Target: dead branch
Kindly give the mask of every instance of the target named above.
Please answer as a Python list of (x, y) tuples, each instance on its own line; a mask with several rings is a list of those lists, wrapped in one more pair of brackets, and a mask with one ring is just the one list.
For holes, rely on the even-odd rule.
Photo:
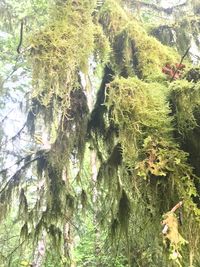
[(170, 81), (171, 83), (173, 81), (175, 76), (181, 67), (182, 63), (184, 59), (188, 53), (191, 47), (192, 46), (189, 46), (184, 54), (181, 59), (179, 64), (178, 65), (178, 66), (174, 72), (172, 77)]
[(14, 108), (12, 108), (2, 119), (0, 122), (1, 125), (7, 118), (8, 120), (8, 116), (11, 115), (9, 114), (13, 112)]
[(175, 205), (171, 210), (171, 212), (175, 212), (178, 208), (182, 207), (183, 203), (183, 201), (181, 201)]
[[(183, 203), (183, 201), (178, 202), (168, 213), (165, 214), (168, 214), (168, 217), (164, 219), (161, 223), (163, 226), (162, 233), (163, 235), (167, 235), (168, 232), (170, 227), (174, 226), (175, 224), (175, 228), (178, 228), (178, 221), (175, 219), (174, 221), (173, 217), (176, 210), (182, 207)], [(172, 226), (169, 225), (171, 224)]]
[(18, 138), (26, 126), (27, 125), (27, 121), (26, 121), (20, 130), (12, 137), (7, 141), (13, 141), (17, 139), (15, 138)]
[[(43, 157), (44, 154), (40, 153), (42, 154), (40, 154), (32, 159), (31, 158), (28, 162), (29, 157), (31, 157), (31, 154), (25, 157), (24, 157), (17, 162), (12, 165), (13, 166), (22, 162), (23, 161), (25, 161), (24, 165), (14, 173), (6, 183), (0, 191), (0, 193), (1, 195), (3, 191), (4, 192), (7, 187), (18, 177), (19, 177), (20, 174), (32, 163), (38, 160)], [(42, 152), (48, 153), (50, 151), (48, 150), (46, 151), (42, 150), (35, 153), (33, 154), (36, 154)], [(5, 169), (0, 172), (1, 173), (5, 172), (6, 173), (10, 167)]]
[(23, 40), (23, 27), (24, 23), (22, 18), (21, 22), (20, 31), (20, 36), (19, 43), (17, 49), (18, 54), (19, 54), (22, 52), (20, 51)]
[(11, 141), (13, 142), (14, 141), (18, 138), (19, 138), (27, 123), (27, 121), (26, 121), (19, 131), (13, 136), (12, 137), (1, 144), (0, 143), (1, 147), (2, 147), (6, 145)]
[[(50, 150), (46, 149), (40, 149), (42, 150), (35, 151), (21, 158), (8, 167), (5, 168), (0, 171), (0, 174), (7, 173), (9, 169), (10, 169), (16, 165), (18, 165), (22, 162), (24, 161), (26, 163), (20, 168), (23, 169), (27, 167), (27, 165), (28, 165), (34, 161), (38, 160), (40, 158), (45, 154), (48, 154)], [(34, 155), (36, 155), (36, 157), (32, 159), (30, 158)]]

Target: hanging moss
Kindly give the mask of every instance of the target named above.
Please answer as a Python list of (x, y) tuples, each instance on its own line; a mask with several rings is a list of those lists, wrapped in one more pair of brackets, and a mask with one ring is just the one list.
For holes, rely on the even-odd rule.
[[(160, 26), (157, 25), (150, 29), (151, 34), (154, 36), (165, 45), (169, 46), (173, 46), (181, 55), (184, 55), (185, 51), (192, 45), (193, 47), (194, 43), (198, 48), (199, 44), (199, 33), (200, 33), (199, 29), (200, 23), (198, 15), (197, 16), (198, 10), (198, 5), (200, 4), (193, 3), (196, 1), (192, 1), (192, 5), (189, 4), (187, 7), (188, 9), (183, 10), (185, 9), (176, 10), (174, 14), (174, 16), (175, 14), (174, 21), (173, 20), (165, 21), (164, 24), (158, 25)], [(192, 60), (197, 62), (198, 60), (198, 56), (195, 61), (195, 55), (191, 55)], [(193, 9), (193, 14), (187, 15), (189, 14), (187, 13), (192, 11), (192, 7)]]
[(108, 39), (104, 33), (102, 28), (101, 26), (97, 24), (94, 29), (94, 54), (96, 62), (100, 62), (103, 65), (109, 61), (110, 51), (111, 53), (110, 43)]
[(175, 31), (171, 26), (167, 25), (159, 25), (159, 26), (155, 28), (151, 28), (150, 30), (150, 34), (157, 38), (162, 44), (169, 46), (174, 46), (175, 44)]
[(199, 122), (200, 115), (198, 109), (199, 111), (200, 99), (200, 85), (198, 82), (195, 84), (186, 80), (178, 80), (173, 83), (170, 88), (171, 88), (172, 99), (172, 103), (175, 108), (175, 116), (178, 130), (180, 134), (186, 135), (199, 125), (200, 120)]
[(123, 231), (126, 233), (128, 232), (129, 223), (130, 215), (130, 202), (126, 192), (123, 189), (122, 192), (119, 203), (118, 216), (120, 225)]
[(103, 26), (106, 33), (109, 37), (111, 44), (113, 48), (113, 55), (111, 59), (111, 63), (113, 64), (113, 67), (117, 73), (126, 77), (129, 75), (133, 76), (135, 74), (140, 78), (148, 80), (164, 79), (162, 72), (162, 68), (165, 64), (169, 63), (176, 62), (179, 56), (171, 49), (163, 45), (154, 38), (149, 36), (144, 29), (137, 20), (126, 14), (116, 1), (110, 0), (106, 2), (101, 10), (100, 17), (100, 22)]
[[(33, 229), (36, 239), (45, 229), (53, 239), (56, 248), (61, 247), (63, 222), (70, 221), (74, 213), (79, 207), (75, 190), (71, 181), (72, 170), (79, 168), (78, 178), (81, 179), (84, 155), (88, 157), (85, 152), (85, 145), (88, 140), (88, 128), (92, 142), (92, 148), (96, 149), (99, 157), (100, 165), (98, 176), (98, 183), (95, 206), (102, 208), (94, 217), (111, 225), (111, 230), (119, 239), (120, 245), (124, 247), (124, 239), (129, 251), (129, 244), (133, 266), (167, 266), (163, 259), (161, 230), (160, 223), (161, 215), (180, 199), (184, 198), (184, 223), (179, 233), (189, 242), (191, 250), (195, 251), (198, 259), (198, 238), (195, 234), (199, 231), (199, 219), (200, 213), (193, 200), (199, 197), (194, 184), (196, 178), (191, 167), (188, 163), (188, 154), (181, 150), (173, 136), (175, 122), (182, 131), (190, 131), (197, 127), (198, 104), (198, 83), (194, 84), (187, 81), (177, 81), (172, 84), (170, 91), (167, 87), (166, 78), (162, 73), (162, 68), (165, 64), (177, 62), (178, 56), (174, 51), (162, 45), (154, 38), (149, 36), (137, 20), (133, 18), (122, 9), (117, 1), (107, 0), (100, 11), (99, 20), (103, 28), (93, 24), (91, 17), (92, 7), (89, 0), (82, 1), (69, 1), (65, 5), (60, 1), (53, 7), (49, 24), (36, 33), (30, 40), (33, 69), (33, 82), (32, 109), (29, 113), (30, 121), (41, 112), (53, 121), (55, 134), (51, 149), (38, 159), (38, 177), (45, 180), (45, 187), (40, 193), (33, 209), (29, 213), (25, 193), (21, 191), (21, 211), (27, 216), (20, 232), (26, 238)], [(87, 71), (87, 62), (93, 50), (96, 61), (108, 64), (91, 118), (89, 128), (87, 100), (78, 77), (79, 71)], [(167, 213), (165, 219), (172, 229), (167, 238), (171, 240), (176, 249), (183, 240), (177, 231), (178, 223), (174, 215)], [(86, 191), (84, 187), (79, 193), (83, 207), (91, 201), (87, 198), (91, 193), (91, 187)], [(174, 118), (168, 102), (170, 93), (174, 106), (179, 108)], [(186, 111), (188, 107), (190, 121), (184, 129), (184, 122), (188, 122)], [(18, 185), (20, 172), (12, 182)], [(195, 98), (195, 106), (189, 107), (192, 98)], [(2, 194), (0, 199), (5, 202), (6, 196)], [(34, 123), (29, 128), (34, 131)], [(188, 266), (187, 258), (184, 266)]]
[(39, 100), (41, 104), (47, 107), (51, 102), (53, 98), (60, 100), (62, 111), (66, 111), (70, 104), (70, 92), (77, 81), (77, 72), (80, 70), (86, 70), (89, 57), (93, 49), (93, 45), (94, 41), (93, 36), (93, 29), (94, 29), (91, 17), (93, 6), (89, 1), (85, 0), (77, 6), (73, 3), (63, 4), (59, 6), (52, 7), (51, 18), (47, 26), (34, 34), (30, 39), (31, 51), (31, 61), (33, 69), (33, 88), (34, 86), (33, 96)]
[(199, 34), (199, 25), (200, 25), (198, 17), (192, 16), (191, 15), (191, 19), (188, 15), (188, 17), (183, 17), (175, 27), (177, 42), (176, 40), (178, 50), (181, 54), (185, 54), (184, 53), (191, 44), (192, 39), (193, 40), (197, 46), (198, 48), (199, 42), (199, 38), (198, 40)]
[[(171, 86), (171, 99), (173, 107), (173, 111), (175, 115), (176, 123), (177, 135), (181, 143), (182, 148), (189, 153), (189, 158), (190, 164), (194, 167), (194, 171), (196, 175), (200, 176), (200, 171), (199, 162), (200, 156), (199, 152), (200, 146), (199, 138), (200, 130), (199, 132), (200, 116), (199, 110), (200, 98), (200, 91), (198, 77), (198, 68), (189, 70), (186, 76), (189, 81), (185, 80), (179, 81), (174, 82)], [(194, 181), (198, 194), (200, 193), (199, 181), (199, 177), (196, 177)], [(199, 206), (199, 197), (195, 197), (194, 200)]]
[(170, 124), (171, 120), (169, 116), (170, 110), (165, 98), (167, 92), (165, 87), (156, 83), (148, 84), (141, 81), (136, 78), (131, 78), (127, 79), (121, 78), (117, 78), (107, 86), (107, 94), (108, 96), (106, 106), (110, 108), (111, 112), (111, 119), (119, 128), (119, 141), (122, 147), (123, 155), (124, 160), (132, 165), (136, 158), (145, 138), (149, 135), (158, 136), (168, 136), (172, 129)]
[[(186, 222), (184, 228), (186, 232), (184, 237), (188, 240), (193, 240), (193, 234), (189, 233), (187, 226), (190, 220), (189, 218), (192, 217), (196, 226), (198, 225), (199, 211), (192, 199), (198, 195), (195, 186), (194, 182), (196, 178), (191, 167), (187, 162), (188, 154), (181, 150), (173, 138), (173, 119), (168, 101), (169, 91), (165, 86), (157, 83), (146, 83), (136, 78), (116, 78), (106, 87), (106, 100), (105, 104), (110, 113), (110, 119), (118, 129), (116, 137), (122, 149), (122, 165), (117, 167), (119, 177), (110, 170), (109, 174), (105, 174), (109, 163), (104, 164), (104, 170), (100, 169), (104, 177), (112, 176), (112, 190), (119, 190), (125, 186), (129, 191), (131, 186), (135, 187), (149, 204), (151, 208), (152, 216), (157, 216), (170, 208), (171, 204), (177, 202), (180, 198), (184, 198), (185, 218)], [(150, 187), (145, 187), (140, 179), (146, 180)], [(131, 174), (133, 176), (132, 181), (130, 178)], [(117, 219), (114, 216), (113, 222)], [(114, 204), (112, 209), (116, 209)], [(117, 220), (120, 226), (120, 221)], [(131, 208), (133, 204), (131, 201)], [(117, 196), (119, 195), (113, 192)]]

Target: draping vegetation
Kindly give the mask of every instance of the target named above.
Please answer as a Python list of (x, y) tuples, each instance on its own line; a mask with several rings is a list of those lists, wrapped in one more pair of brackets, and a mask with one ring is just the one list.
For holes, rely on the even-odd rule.
[(98, 266), (113, 267), (132, 266), (200, 267), (200, 134), (200, 75), (198, 50), (199, 44), (200, 6), (197, 1), (178, 2), (167, 9), (161, 5), (161, 1), (89, 0), (32, 0), (23, 1), (5, 0), (0, 3), (1, 24), (0, 39), (1, 46), (0, 79), (1, 88), (0, 95), (0, 168), (0, 266), (44, 266), (53, 267)]

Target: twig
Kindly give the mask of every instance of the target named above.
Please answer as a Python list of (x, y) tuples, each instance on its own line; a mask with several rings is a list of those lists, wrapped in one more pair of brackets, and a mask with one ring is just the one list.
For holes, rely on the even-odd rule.
[(180, 62), (178, 66), (173, 74), (173, 75), (170, 81), (171, 83), (173, 81), (176, 74), (180, 68), (182, 63), (184, 59), (188, 53), (191, 47), (192, 46), (189, 46), (186, 51), (182, 57)]
[(25, 156), (26, 157), (23, 157), (8, 167), (1, 170), (0, 173), (0, 174), (5, 173), (14, 166), (17, 165), (18, 165), (23, 161), (29, 158), (34, 154), (36, 153), (34, 152), (30, 154)]
[[(42, 155), (40, 155), (26, 162), (20, 169), (16, 171), (6, 183), (2, 189), (0, 190), (0, 194), (2, 194), (2, 193), (13, 180), (18, 176), (21, 172), (22, 171), (33, 162), (36, 161), (42, 157)], [(20, 162), (25, 159), (29, 157), (28, 156), (20, 160)], [(3, 171), (5, 171), (4, 169)]]
[(2, 119), (0, 122), (1, 125), (8, 117), (10, 113), (12, 113), (15, 108), (12, 108)]
[(14, 253), (25, 243), (25, 240), (23, 241), (9, 253), (6, 257), (6, 259), (9, 259), (12, 255)]
[(5, 239), (1, 239), (1, 242), (7, 242), (12, 239), (18, 237), (19, 237), (19, 235), (16, 235), (9, 237)]
[(26, 121), (20, 130), (13, 136), (9, 139), (4, 141), (4, 142), (0, 144), (1, 148), (2, 147), (6, 145), (11, 141), (12, 141), (12, 142), (16, 140), (16, 138), (18, 138), (24, 129), (27, 123), (27, 121)]
[(189, 52), (190, 56), (193, 57), (194, 57), (198, 60), (200, 60), (200, 56), (199, 56), (195, 54), (191, 54), (193, 53)]
[(22, 18), (21, 22), (20, 31), (20, 38), (19, 43), (17, 49), (18, 54), (20, 54), (20, 50), (23, 40), (23, 27), (24, 23)]
[(20, 130), (12, 137), (7, 141), (13, 141), (18, 137), (19, 137), (21, 133), (24, 129), (27, 123), (27, 121), (26, 121)]
[(12, 69), (12, 70), (4, 80), (2, 80), (0, 85), (1, 85), (2, 88), (4, 84), (4, 83), (8, 81), (17, 70), (18, 69), (17, 64), (19, 59), (19, 55), (18, 57), (17, 55), (15, 64)]

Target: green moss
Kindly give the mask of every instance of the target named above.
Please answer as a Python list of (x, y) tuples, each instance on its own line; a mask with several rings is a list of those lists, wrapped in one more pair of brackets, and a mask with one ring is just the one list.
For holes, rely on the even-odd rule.
[(128, 16), (124, 10), (121, 7), (117, 1), (111, 0), (106, 0), (100, 12), (100, 22), (101, 22), (103, 26), (107, 36), (109, 36), (110, 40), (113, 40), (117, 33), (120, 33), (122, 28), (127, 25), (128, 20)]
[(177, 56), (175, 52), (170, 48), (163, 45), (158, 41), (154, 37), (148, 36), (144, 29), (139, 25), (133, 22), (127, 26), (127, 30), (131, 39), (135, 41), (135, 56), (139, 65), (137, 66), (140, 76), (146, 80), (154, 80), (159, 81), (163, 76), (162, 72), (162, 68), (165, 64), (174, 62), (177, 60)]
[(165, 98), (167, 93), (166, 88), (158, 83), (154, 83), (148, 84), (135, 78), (123, 79), (125, 78), (117, 78), (112, 82), (111, 82), (107, 88), (107, 94), (108, 96), (106, 104), (111, 111), (111, 118), (119, 128), (119, 142), (121, 143), (123, 152), (123, 159), (132, 165), (134, 160), (137, 156), (137, 151), (141, 146), (145, 138), (149, 135), (164, 137), (169, 135), (172, 129), (171, 124), (171, 119), (169, 116), (170, 111), (169, 106)]
[(199, 125), (200, 119), (199, 109), (200, 103), (200, 83), (198, 82), (196, 83), (190, 82), (186, 80), (178, 80), (174, 82), (170, 85), (171, 91), (171, 95), (172, 103), (174, 107), (175, 116), (178, 130), (180, 134), (186, 135)]
[(103, 26), (106, 33), (109, 37), (114, 52), (111, 61), (116, 72), (117, 73), (126, 77), (131, 74), (132, 76), (135, 74), (140, 78), (150, 81), (161, 80), (166, 79), (162, 73), (162, 68), (165, 64), (170, 63), (175, 63), (178, 59), (178, 55), (174, 50), (163, 45), (153, 37), (149, 36), (147, 33), (137, 20), (126, 14), (124, 10), (120, 7), (118, 3), (112, 0), (108, 0), (105, 4), (101, 11), (100, 16), (100, 22)]
[(60, 100), (63, 110), (69, 107), (70, 103), (70, 97), (69, 99), (70, 92), (75, 85), (78, 70), (83, 70), (87, 69), (88, 59), (89, 56), (92, 52), (94, 44), (93, 35), (93, 31), (94, 29), (91, 16), (92, 5), (86, 0), (77, 6), (69, 3), (61, 6), (55, 6), (50, 16), (51, 18), (47, 26), (37, 32), (30, 38), (31, 52), (31, 61), (33, 69), (33, 87), (34, 85), (33, 97), (37, 98), (40, 102), (40, 103), (46, 107), (51, 103), (52, 99)]
[(94, 53), (96, 61), (104, 64), (108, 62), (111, 50), (110, 45), (110, 43), (108, 39), (104, 33), (102, 27), (99, 25), (95, 25), (94, 34)]
[[(122, 164), (119, 173), (119, 188), (135, 186), (136, 192), (140, 190), (140, 194), (149, 201), (153, 211), (157, 216), (167, 210), (175, 203), (184, 198), (184, 211), (185, 223), (184, 238), (191, 242), (197, 242), (193, 238), (194, 232), (189, 232), (187, 227), (190, 222), (191, 217), (196, 228), (199, 224), (199, 217), (200, 213), (192, 199), (198, 195), (194, 183), (196, 177), (191, 166), (187, 162), (188, 158), (188, 154), (181, 150), (173, 138), (173, 118), (167, 101), (168, 97), (168, 89), (162, 85), (157, 83), (146, 83), (136, 78), (114, 78), (116, 79), (107, 86), (107, 99), (106, 103), (107, 107), (110, 112), (110, 118), (118, 129), (118, 141), (121, 145), (122, 152)], [(141, 179), (147, 183), (150, 187), (141, 186)], [(133, 176), (131, 182), (126, 170), (128, 169)]]

